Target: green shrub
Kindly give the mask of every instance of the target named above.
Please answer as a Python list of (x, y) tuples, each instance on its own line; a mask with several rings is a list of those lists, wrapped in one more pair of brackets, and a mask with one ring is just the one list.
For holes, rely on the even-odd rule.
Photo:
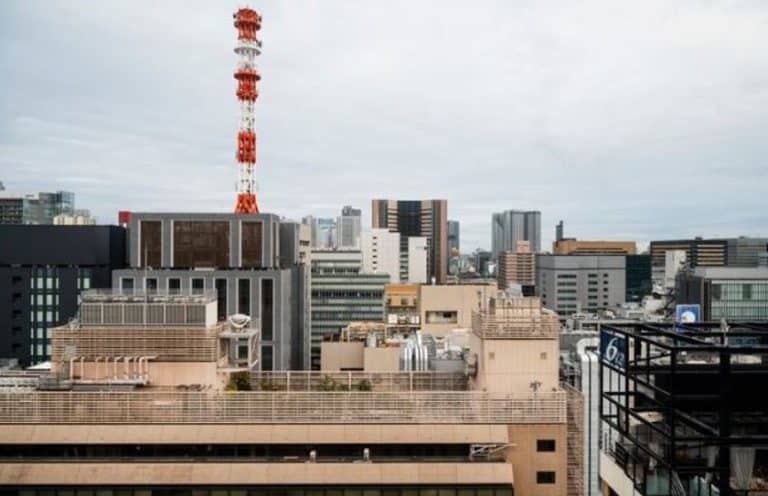
[(361, 391), (365, 391), (367, 392), (372, 391), (372, 386), (371, 382), (367, 379), (362, 379), (356, 386), (357, 390)]
[(250, 382), (250, 376), (248, 372), (237, 372), (239, 373), (232, 374), (228, 383), (225, 388), (226, 391), (248, 391), (252, 390)]

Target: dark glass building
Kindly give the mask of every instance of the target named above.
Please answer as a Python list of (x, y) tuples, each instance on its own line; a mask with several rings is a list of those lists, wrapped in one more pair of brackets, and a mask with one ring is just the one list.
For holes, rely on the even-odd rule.
[(626, 302), (641, 302), (644, 296), (651, 294), (652, 290), (651, 259), (651, 255), (647, 254), (641, 255), (626, 255)]
[(16, 358), (24, 366), (48, 360), (50, 353), (50, 338), (49, 329), (65, 323), (76, 314), (79, 292), (85, 288), (111, 288), (111, 271), (125, 266), (126, 237), (124, 228), (113, 226), (48, 226), (0, 225), (0, 358)]

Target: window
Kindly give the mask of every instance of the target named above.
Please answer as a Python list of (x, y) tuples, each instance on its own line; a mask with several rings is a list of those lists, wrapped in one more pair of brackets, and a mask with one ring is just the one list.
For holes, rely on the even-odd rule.
[(752, 298), (752, 285), (750, 284), (743, 284), (742, 289), (742, 299), (747, 300), (751, 300)]
[(134, 288), (134, 279), (132, 278), (121, 278), (121, 291), (125, 293), (132, 293)]
[(147, 293), (156, 293), (158, 288), (158, 280), (155, 278), (146, 278), (145, 281), (145, 286)]
[(273, 350), (272, 346), (262, 346), (261, 355), (261, 371), (273, 371)]
[(228, 311), (227, 306), (227, 279), (215, 279), (215, 286), (217, 293), (217, 310), (218, 308), (217, 316), (219, 321), (223, 321), (226, 320)]
[(446, 324), (457, 323), (458, 321), (457, 311), (426, 311), (425, 317), (427, 323), (432, 324)]
[(274, 307), (273, 302), (274, 296), (273, 279), (263, 279), (261, 282), (261, 312), (260, 316), (261, 326), (261, 335), (263, 340), (273, 340), (273, 323)]
[(175, 267), (229, 267), (229, 223), (225, 221), (175, 221), (173, 225), (173, 262)]
[(551, 439), (538, 439), (537, 442), (537, 452), (554, 452), (556, 449), (556, 444), (555, 440)]
[(238, 279), (238, 313), (247, 315), (251, 315), (250, 304), (250, 279)]
[(241, 263), (243, 267), (261, 267), (263, 258), (262, 247), (262, 222), (242, 222), (241, 227), (242, 238), (241, 245), (242, 260)]
[(140, 221), (140, 249), (139, 258), (141, 262), (139, 266), (147, 266), (156, 268), (161, 266), (161, 221)]
[(554, 484), (556, 479), (554, 471), (537, 471), (536, 476), (536, 482), (539, 484)]
[(181, 282), (179, 278), (169, 278), (168, 281), (168, 288), (169, 294), (180, 294), (181, 290)]
[(200, 278), (193, 278), (191, 281), (192, 294), (202, 294), (204, 291), (204, 279)]

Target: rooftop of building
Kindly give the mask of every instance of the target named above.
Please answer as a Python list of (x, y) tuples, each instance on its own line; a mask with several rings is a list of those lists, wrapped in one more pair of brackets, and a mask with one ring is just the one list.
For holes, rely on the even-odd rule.
[(692, 270), (694, 275), (708, 279), (728, 279), (751, 280), (768, 280), (768, 267), (764, 266), (748, 267), (721, 266), (713, 267), (698, 266)]

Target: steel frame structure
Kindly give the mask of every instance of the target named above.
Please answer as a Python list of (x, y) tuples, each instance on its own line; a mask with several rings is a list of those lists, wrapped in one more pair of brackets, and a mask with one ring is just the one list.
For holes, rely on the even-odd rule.
[(234, 76), (238, 82), (237, 95), (240, 105), (240, 123), (237, 139), (237, 160), (239, 173), (237, 187), (237, 200), (234, 213), (255, 214), (259, 212), (256, 196), (255, 167), (256, 163), (256, 136), (254, 128), (255, 119), (254, 114), (255, 102), (258, 96), (257, 84), (260, 79), (260, 75), (255, 65), (255, 57), (261, 53), (261, 41), (257, 38), (261, 25), (261, 17), (255, 10), (248, 8), (241, 8), (234, 15), (234, 25), (238, 31), (238, 40), (234, 51), (239, 57), (239, 64)]
[(750, 389), (768, 380), (768, 322), (708, 323), (693, 324), (660, 324), (640, 323), (602, 326), (601, 343), (617, 337), (626, 354), (623, 361), (610, 360), (609, 353), (601, 353), (600, 365), (601, 391), (600, 401), (602, 450), (614, 458), (641, 494), (650, 494), (649, 481), (654, 482), (653, 494), (696, 494), (690, 490), (695, 478), (699, 492), (705, 490), (700, 481), (711, 481), (721, 496), (750, 494), (748, 490), (731, 489), (731, 447), (768, 448), (768, 401), (760, 391)]

